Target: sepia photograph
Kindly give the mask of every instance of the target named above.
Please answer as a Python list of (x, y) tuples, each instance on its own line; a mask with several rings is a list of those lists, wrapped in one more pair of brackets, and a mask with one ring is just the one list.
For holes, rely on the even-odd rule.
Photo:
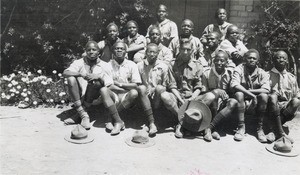
[(0, 105), (0, 175), (194, 175), (300, 175), (300, 0), (1, 0), (1, 10)]

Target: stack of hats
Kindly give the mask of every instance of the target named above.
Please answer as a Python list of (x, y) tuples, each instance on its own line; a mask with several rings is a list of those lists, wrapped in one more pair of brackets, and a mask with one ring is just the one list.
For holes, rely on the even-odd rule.
[(71, 131), (71, 134), (66, 135), (65, 138), (66, 141), (77, 144), (84, 144), (92, 142), (94, 139), (93, 137), (89, 135), (86, 129), (84, 128), (79, 124)]
[(294, 149), (293, 146), (293, 145), (290, 140), (283, 136), (283, 137), (280, 138), (272, 144), (266, 146), (266, 149), (270, 152), (277, 155), (289, 157), (294, 157), (299, 155), (299, 152)]

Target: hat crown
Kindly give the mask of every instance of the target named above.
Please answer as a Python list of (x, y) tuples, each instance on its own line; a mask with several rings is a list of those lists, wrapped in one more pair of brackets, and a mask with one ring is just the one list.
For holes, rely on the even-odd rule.
[(71, 138), (76, 139), (82, 139), (87, 137), (88, 135), (88, 134), (85, 128), (84, 128), (80, 125), (78, 124), (71, 132)]
[(203, 118), (201, 111), (197, 109), (187, 109), (185, 112), (185, 120), (186, 122), (191, 124), (196, 123), (201, 123), (201, 122)]
[(142, 144), (147, 144), (145, 143), (149, 142), (149, 138), (147, 132), (143, 131), (135, 131), (131, 141), (135, 143)]
[(282, 137), (276, 141), (274, 145), (273, 149), (277, 151), (287, 153), (287, 152), (291, 152), (292, 148), (292, 144), (289, 139), (284, 138), (286, 137)]

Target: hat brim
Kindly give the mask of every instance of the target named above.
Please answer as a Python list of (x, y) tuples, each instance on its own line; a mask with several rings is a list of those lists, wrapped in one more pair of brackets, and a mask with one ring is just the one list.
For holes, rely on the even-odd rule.
[(71, 134), (67, 134), (69, 135), (65, 135), (64, 139), (67, 141), (71, 143), (78, 144), (86, 144), (94, 141), (94, 137), (90, 134), (88, 134), (87, 138), (81, 139), (73, 139), (71, 138)]
[(288, 157), (295, 157), (299, 155), (299, 150), (298, 150), (293, 147), (291, 151), (291, 152), (286, 153), (277, 151), (278, 150), (274, 150), (274, 143), (273, 143), (271, 144), (270, 144), (265, 147), (267, 151), (268, 151), (276, 155)]
[[(183, 104), (180, 108), (178, 112), (178, 118), (179, 122), (182, 126), (183, 127), (188, 130), (195, 132), (199, 132), (205, 129), (209, 126), (212, 119), (212, 115), (210, 110), (209, 107), (202, 102), (194, 100), (192, 101), (188, 101)], [(189, 125), (184, 122), (183, 121), (185, 111), (190, 108), (194, 108), (195, 109), (200, 110), (203, 116), (202, 121), (199, 127), (200, 128), (193, 128), (189, 127)]]
[(155, 141), (153, 139), (149, 139), (149, 140), (148, 142), (144, 144), (140, 144), (138, 143), (132, 142), (132, 137), (128, 138), (125, 140), (125, 141), (128, 146), (140, 148), (145, 148), (150, 147), (154, 145), (155, 145)]

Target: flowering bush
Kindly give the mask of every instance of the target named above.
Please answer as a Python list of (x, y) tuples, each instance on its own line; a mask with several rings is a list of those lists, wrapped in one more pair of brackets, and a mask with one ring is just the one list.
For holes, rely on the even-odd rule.
[(66, 86), (67, 82), (60, 72), (59, 74), (55, 69), (52, 73), (52, 75), (47, 77), (43, 75), (41, 70), (38, 70), (36, 74), (30, 72), (26, 73), (19, 71), (17, 74), (13, 73), (9, 75), (5, 75), (0, 78), (1, 87), (0, 85), (1, 97), (0, 96), (1, 101), (1, 105), (17, 105), (23, 108), (31, 106), (34, 107), (40, 105), (44, 105), (49, 107), (53, 107), (59, 104), (65, 104), (69, 102), (68, 94)]

